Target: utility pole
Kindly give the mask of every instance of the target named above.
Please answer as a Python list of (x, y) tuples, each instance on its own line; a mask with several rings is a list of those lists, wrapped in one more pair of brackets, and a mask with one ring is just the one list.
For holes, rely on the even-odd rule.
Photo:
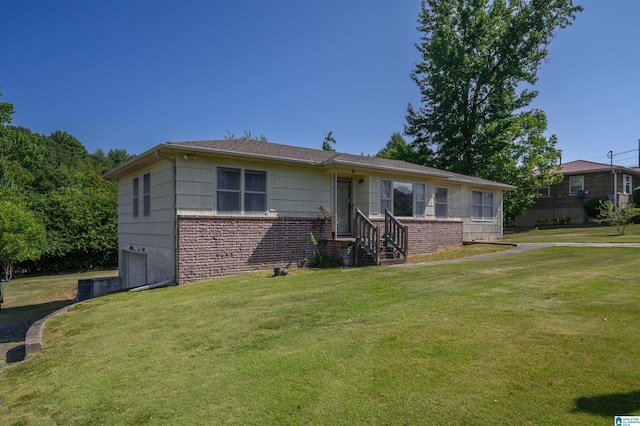
[(611, 181), (612, 187), (612, 194), (613, 198), (614, 210), (617, 211), (617, 175), (615, 170), (613, 167), (613, 159), (615, 155), (613, 153), (611, 149), (607, 154), (607, 155), (610, 160), (611, 169), (612, 177)]

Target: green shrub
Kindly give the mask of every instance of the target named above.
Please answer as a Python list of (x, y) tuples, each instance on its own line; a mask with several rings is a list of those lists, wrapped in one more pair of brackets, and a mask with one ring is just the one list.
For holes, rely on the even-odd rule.
[(605, 201), (608, 199), (604, 198), (595, 198), (589, 200), (585, 202), (583, 206), (589, 218), (597, 218), (600, 213), (600, 205), (601, 201)]
[(310, 266), (317, 268), (335, 268), (343, 266), (340, 261), (328, 256), (321, 254), (320, 249), (320, 243), (316, 239), (313, 234), (314, 233), (309, 233), (309, 238), (311, 243), (314, 247), (314, 257), (313, 261)]
[(619, 235), (623, 235), (625, 230), (626, 225), (630, 223), (636, 216), (640, 215), (640, 208), (637, 208), (631, 203), (623, 207), (615, 208), (614, 203), (608, 200), (600, 203), (601, 206), (599, 215), (595, 222), (602, 223), (607, 223), (610, 225), (615, 227)]
[(632, 201), (635, 206), (640, 206), (640, 186), (638, 187), (636, 187), (633, 191), (632, 197)]

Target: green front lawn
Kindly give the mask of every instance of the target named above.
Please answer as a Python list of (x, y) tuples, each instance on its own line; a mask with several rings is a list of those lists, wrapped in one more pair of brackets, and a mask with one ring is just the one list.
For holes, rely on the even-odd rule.
[(627, 225), (624, 236), (618, 235), (614, 227), (606, 225), (594, 225), (547, 227), (542, 226), (531, 228), (525, 228), (505, 227), (503, 241), (508, 242), (521, 243), (525, 242), (538, 243), (565, 242), (572, 242), (583, 243), (587, 242), (594, 243), (640, 243), (640, 224)]
[(0, 371), (0, 419), (7, 424), (289, 424), (293, 425), (410, 424), (593, 424), (611, 425), (616, 414), (640, 415), (640, 319), (639, 250), (632, 248), (589, 248), (557, 247), (495, 259), (457, 264), (407, 268), (397, 267), (321, 270), (292, 270), (288, 276), (272, 278), (268, 271), (137, 293), (120, 293), (88, 301), (67, 314), (51, 319), (44, 330), (44, 351), (13, 367)]
[(117, 275), (117, 270), (105, 271), (19, 278), (4, 283), (4, 301), (1, 305), (0, 314), (0, 352), (11, 351), (8, 356), (0, 359), (0, 369), (24, 357), (24, 338), (29, 327), (35, 322), (63, 307), (72, 303), (77, 291), (77, 283), (78, 279), (84, 279)]

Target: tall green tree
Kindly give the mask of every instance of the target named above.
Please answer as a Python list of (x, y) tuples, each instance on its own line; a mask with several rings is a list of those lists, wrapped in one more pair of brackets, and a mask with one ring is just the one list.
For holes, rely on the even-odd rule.
[(423, 105), (416, 109), (409, 104), (405, 134), (414, 138), (412, 146), (421, 153), (425, 164), (455, 172), (516, 185), (518, 189), (505, 194), (505, 223), (524, 213), (535, 197), (535, 189), (541, 182), (554, 183), (562, 177), (552, 174), (561, 154), (556, 148), (556, 136), (546, 138), (547, 120), (543, 110), (526, 110), (538, 92), (532, 89), (537, 80), (537, 72), (548, 54), (548, 45), (559, 31), (571, 24), (582, 7), (573, 5), (572, 0), (424, 0), (418, 21), (421, 38), (417, 48), (421, 56), (411, 76), (420, 89)]
[[(5, 102), (0, 102), (0, 126), (3, 126), (10, 123), (12, 119), (12, 116), (14, 112), (14, 109), (13, 104)], [(1, 92), (0, 96), (2, 96)]]
[(394, 132), (385, 146), (376, 155), (376, 157), (381, 158), (391, 159), (412, 162), (416, 162), (417, 153), (415, 151), (406, 141), (399, 132)]
[(25, 207), (10, 201), (0, 201), (0, 263), (3, 269), (6, 281), (11, 280), (13, 273), (13, 265), (17, 262), (32, 259), (37, 259), (41, 254), (44, 246), (45, 232), (44, 225)]
[(332, 131), (330, 131), (325, 137), (325, 138), (322, 145), (322, 150), (327, 151), (334, 151), (336, 150), (332, 147), (332, 143), (334, 145), (336, 144), (336, 140), (334, 139), (332, 135)]
[[(110, 150), (106, 155), (101, 149), (90, 155), (83, 145), (73, 136), (63, 131), (57, 131), (47, 136), (32, 132), (28, 129), (9, 125), (13, 111), (13, 105), (0, 102), (0, 201), (19, 207), (24, 212), (11, 217), (24, 217), (27, 224), (31, 215), (45, 227), (46, 238), (38, 241), (39, 256), (13, 256), (0, 258), (10, 275), (14, 267), (34, 273), (114, 266), (117, 262), (117, 183), (102, 180), (100, 175), (128, 160), (131, 156), (121, 149)], [(3, 246), (0, 251), (9, 249)]]
[(110, 149), (106, 154), (102, 149), (98, 149), (92, 154), (90, 154), (91, 160), (97, 172), (101, 175), (113, 169), (131, 159), (134, 155), (129, 154), (125, 149)]

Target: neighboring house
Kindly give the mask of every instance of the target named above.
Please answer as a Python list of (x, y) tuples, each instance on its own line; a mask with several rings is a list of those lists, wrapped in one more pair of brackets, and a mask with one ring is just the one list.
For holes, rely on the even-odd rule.
[[(341, 259), (345, 265), (380, 263), (382, 246), (389, 250), (405, 250), (402, 255), (432, 252), (444, 247), (461, 245), (464, 240), (502, 238), (502, 194), (512, 186), (398, 161), (241, 139), (229, 140), (163, 143), (105, 174), (105, 178), (118, 180), (119, 271), (124, 288), (166, 281), (181, 283), (243, 272), (278, 267), (289, 268), (303, 265), (314, 259), (315, 248), (308, 235), (313, 232), (324, 253)], [(323, 216), (321, 207), (329, 213)]]
[(591, 199), (609, 199), (620, 205), (625, 204), (630, 201), (633, 190), (640, 182), (640, 170), (615, 165), (578, 160), (559, 165), (559, 170), (564, 176), (562, 183), (551, 185), (545, 185), (538, 188), (538, 196), (534, 204), (524, 216), (515, 221), (516, 226), (533, 226), (537, 224), (549, 224), (559, 222), (580, 223), (587, 223), (589, 219), (583, 207), (585, 202)]

